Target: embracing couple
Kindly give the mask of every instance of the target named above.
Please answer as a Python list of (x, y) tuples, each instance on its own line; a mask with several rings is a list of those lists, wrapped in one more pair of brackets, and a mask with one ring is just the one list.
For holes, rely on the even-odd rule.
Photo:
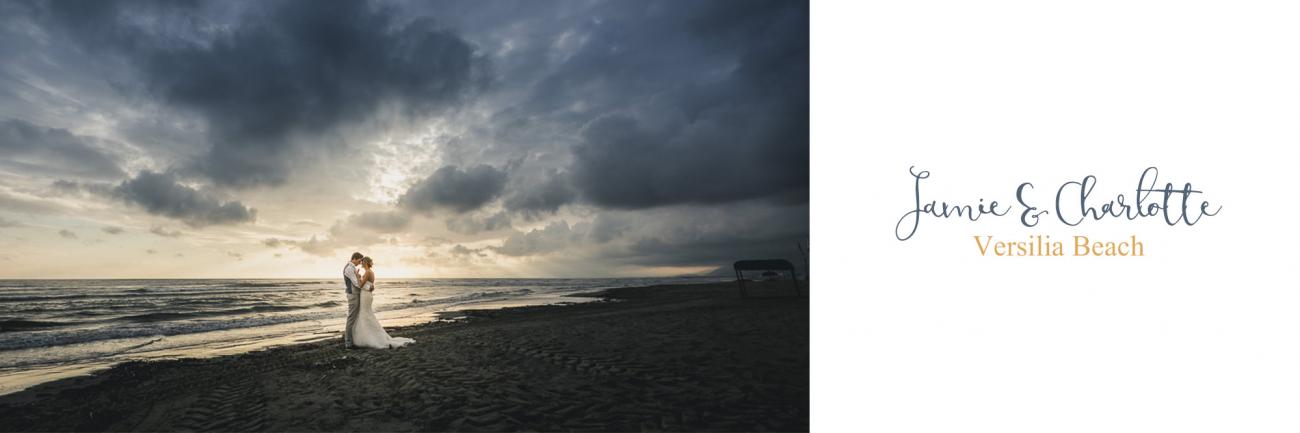
[[(373, 259), (357, 252), (352, 254), (350, 261), (344, 266), (343, 273), (348, 303), (348, 313), (344, 333), (344, 343), (346, 349), (363, 348), (395, 348), (414, 342), (412, 338), (390, 337), (380, 324), (373, 311), (373, 296), (375, 276), (373, 272)], [(364, 267), (364, 275), (358, 270), (358, 266)]]

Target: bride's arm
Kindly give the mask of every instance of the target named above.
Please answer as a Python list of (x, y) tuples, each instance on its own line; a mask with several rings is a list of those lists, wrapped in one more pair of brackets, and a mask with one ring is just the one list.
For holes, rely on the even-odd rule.
[(366, 276), (367, 280), (371, 283), (371, 286), (370, 291), (373, 292), (374, 290), (374, 286), (375, 278), (373, 272), (373, 270), (367, 272)]

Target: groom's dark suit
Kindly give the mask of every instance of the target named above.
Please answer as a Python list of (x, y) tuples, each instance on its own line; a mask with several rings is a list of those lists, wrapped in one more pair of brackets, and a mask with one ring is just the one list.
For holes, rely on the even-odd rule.
[(343, 273), (348, 303), (348, 312), (344, 332), (344, 339), (345, 347), (354, 347), (353, 340), (353, 331), (360, 312), (360, 292), (361, 288), (356, 284), (356, 266), (350, 262), (344, 268)]

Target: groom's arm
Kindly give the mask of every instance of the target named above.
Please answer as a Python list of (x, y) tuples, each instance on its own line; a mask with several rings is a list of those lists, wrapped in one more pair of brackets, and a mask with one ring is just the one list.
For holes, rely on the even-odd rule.
[(353, 273), (349, 276), (345, 271), (345, 277), (350, 279), (353, 287), (360, 289), (360, 285), (359, 282), (360, 278), (358, 270), (353, 265)]
[(360, 289), (364, 283), (364, 279), (361, 274), (359, 269), (354, 269), (356, 276), (355, 281), (358, 282), (354, 284)]

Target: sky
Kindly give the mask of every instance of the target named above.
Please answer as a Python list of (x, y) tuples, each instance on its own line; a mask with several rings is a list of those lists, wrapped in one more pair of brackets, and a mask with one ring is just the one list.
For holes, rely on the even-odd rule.
[(373, 257), (378, 277), (561, 277), (662, 276), (701, 273), (747, 258), (786, 258), (798, 263), (809, 236), (809, 22), (807, 3), (783, 1), (243, 1), (133, 1), (55, 2), (0, 0), (0, 263), (0, 278), (332, 278), (354, 250)]

